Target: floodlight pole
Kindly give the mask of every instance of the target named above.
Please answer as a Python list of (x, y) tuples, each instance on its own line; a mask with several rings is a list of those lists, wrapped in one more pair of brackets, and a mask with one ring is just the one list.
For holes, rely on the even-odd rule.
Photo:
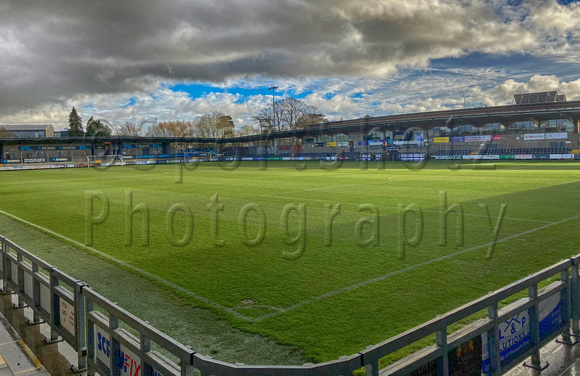
[[(273, 86), (268, 89), (268, 90), (272, 90), (272, 99), (273, 117), (272, 115), (273, 123), (273, 130), (275, 133), (276, 129), (276, 121), (275, 102), (275, 90), (279, 88), (278, 86)], [(275, 137), (273, 138), (274, 148), (276, 148), (276, 141)], [(276, 149), (275, 154), (277, 154), (277, 150)]]
[(464, 104), (464, 108), (466, 108), (466, 98), (470, 96), (468, 95), (463, 95)]

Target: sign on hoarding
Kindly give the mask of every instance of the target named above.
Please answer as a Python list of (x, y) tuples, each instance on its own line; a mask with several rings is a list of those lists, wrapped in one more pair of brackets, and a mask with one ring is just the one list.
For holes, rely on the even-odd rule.
[[(142, 376), (143, 374), (142, 370), (141, 359), (124, 345), (120, 343), (120, 355), (121, 361), (119, 365), (120, 369), (120, 375), (125, 376)], [(95, 332), (96, 354), (97, 359), (99, 360), (108, 367), (110, 362), (110, 358), (113, 350), (111, 340), (108, 333), (99, 326), (95, 325)], [(158, 371), (153, 370), (153, 375), (162, 375)]]
[[(480, 376), (482, 368), (482, 337), (479, 336), (462, 344), (448, 351), (449, 373), (450, 376)], [(406, 376), (437, 376), (438, 374), (437, 360), (433, 360), (410, 373)]]
[(545, 136), (546, 139), (567, 139), (568, 135), (567, 132), (557, 132), (555, 133), (546, 133)]
[(533, 155), (531, 154), (518, 154), (520, 155), (515, 155), (515, 159), (520, 160), (529, 160), (533, 159)]
[(491, 135), (483, 135), (481, 136), (465, 136), (465, 142), (488, 142), (492, 140), (492, 139)]
[(344, 142), (339, 142), (338, 141), (337, 146), (341, 147), (345, 147), (348, 146), (348, 141)]
[(545, 139), (545, 134), (543, 133), (533, 133), (531, 134), (524, 134), (524, 140), (541, 140)]
[(491, 141), (501, 141), (502, 139), (502, 135), (492, 135), (491, 137)]
[(76, 331), (75, 330), (75, 311), (74, 306), (70, 304), (61, 297), (59, 299), (60, 321), (61, 326), (68, 332), (74, 336)]
[(25, 158), (24, 161), (24, 163), (44, 163), (46, 162), (46, 158)]
[[(531, 343), (529, 324), (529, 316), (528, 309), (499, 324), (499, 330), (500, 352), (502, 366), (517, 358), (524, 353), (525, 353)], [(560, 329), (562, 325), (561, 315), (560, 294), (555, 294), (539, 303), (538, 307), (539, 311), (539, 316), (540, 340), (544, 339)], [(483, 334), (483, 356), (482, 371), (487, 374), (490, 370), (489, 349), (487, 334)]]
[(424, 142), (424, 132), (422, 131), (415, 131), (413, 134), (414, 139), (415, 141)]
[(337, 142), (327, 142), (326, 145), (328, 147), (335, 147), (337, 146)]
[(448, 143), (449, 141), (449, 137), (435, 137), (433, 142), (436, 143)]
[(465, 142), (465, 137), (461, 136), (450, 137), (450, 142)]

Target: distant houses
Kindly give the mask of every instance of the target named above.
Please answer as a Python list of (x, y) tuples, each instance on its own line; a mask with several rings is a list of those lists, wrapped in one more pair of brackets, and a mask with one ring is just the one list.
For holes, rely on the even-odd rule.
[(35, 138), (55, 138), (55, 133), (53, 125), (0, 125), (0, 132), (2, 135), (0, 138), (28, 138), (26, 139)]

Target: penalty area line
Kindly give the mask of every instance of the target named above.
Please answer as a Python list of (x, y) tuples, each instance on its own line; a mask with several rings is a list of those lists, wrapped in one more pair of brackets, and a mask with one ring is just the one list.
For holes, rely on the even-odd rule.
[(463, 254), (496, 244), (505, 242), (518, 237), (526, 235), (557, 225), (579, 218), (580, 214), (575, 216), (551, 223), (500, 239), (466, 249), (417, 264), (377, 277), (335, 290), (304, 301), (300, 302), (276, 312), (270, 313), (256, 318), (252, 321), (257, 322), (271, 318), (283, 313), (295, 310), (309, 304), (317, 302), (334, 296), (344, 292), (348, 292), (370, 284), (382, 281), (388, 278), (414, 270), (437, 262), (446, 260), (454, 257)]
[(128, 269), (138, 275), (159, 283), (170, 289), (176, 290), (183, 294), (209, 305), (215, 308), (226, 312), (240, 319), (250, 322), (255, 322), (254, 318), (243, 315), (233, 309), (224, 306), (207, 298), (197, 294), (164, 279), (156, 275), (134, 266), (103, 252), (60, 234), (11, 214), (4, 211), (0, 210), (0, 214), (31, 227), (60, 240), (64, 241), (88, 252), (99, 256), (111, 262)]

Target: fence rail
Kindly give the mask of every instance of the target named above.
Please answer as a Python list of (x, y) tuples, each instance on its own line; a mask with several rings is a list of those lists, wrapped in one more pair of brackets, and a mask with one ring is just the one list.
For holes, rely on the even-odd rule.
[[(261, 375), (324, 376), (350, 375), (357, 369), (365, 368), (367, 375), (428, 375), (447, 376), (480, 370), (483, 375), (500, 375), (531, 356), (530, 367), (541, 369), (540, 348), (560, 335), (565, 343), (572, 344), (572, 336), (580, 336), (580, 296), (579, 275), (580, 255), (567, 259), (378, 344), (369, 347), (356, 354), (320, 364), (306, 364), (299, 366), (278, 366), (231, 364), (197, 353), (190, 347), (180, 343), (96, 292), (85, 283), (66, 274), (4, 237), (0, 236), (2, 245), (0, 257), (0, 277), (3, 289), (14, 293), (19, 297), (15, 308), (30, 307), (33, 312), (32, 324), (44, 322), (50, 326), (51, 333), (47, 343), (65, 340), (77, 353), (76, 371), (87, 370), (90, 375), (98, 374), (106, 376), (178, 375), (191, 376), (197, 371), (202, 375), (229, 376)], [(435, 345), (426, 347), (379, 371), (379, 359), (433, 335), (437, 338)], [(477, 319), (455, 332), (449, 333), (450, 326), (482, 312), (487, 312), (487, 317)], [(501, 302), (515, 298), (523, 292), (527, 292), (527, 297), (516, 300), (500, 309)], [(172, 359), (153, 349), (154, 345)]]

